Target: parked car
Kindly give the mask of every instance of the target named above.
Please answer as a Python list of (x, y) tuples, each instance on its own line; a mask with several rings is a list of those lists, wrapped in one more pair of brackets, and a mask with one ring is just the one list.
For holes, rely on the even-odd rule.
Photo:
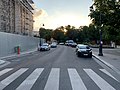
[(56, 44), (55, 42), (51, 44), (51, 48), (56, 48), (57, 46), (57, 42)]
[(59, 45), (64, 45), (64, 42), (60, 42), (62, 43), (59, 43)]
[(77, 43), (73, 42), (72, 44), (71, 42), (71, 47), (76, 47), (77, 45)]
[(65, 43), (66, 46), (68, 46), (69, 41), (67, 40)]
[(86, 58), (86, 56), (92, 58), (92, 49), (87, 45), (78, 44), (76, 48), (76, 55), (79, 57), (85, 56)]
[(65, 43), (66, 46), (71, 46), (73, 42), (74, 44), (74, 41), (72, 40), (67, 40)]
[(47, 43), (43, 43), (40, 47), (40, 51), (46, 51), (50, 50), (50, 45)]

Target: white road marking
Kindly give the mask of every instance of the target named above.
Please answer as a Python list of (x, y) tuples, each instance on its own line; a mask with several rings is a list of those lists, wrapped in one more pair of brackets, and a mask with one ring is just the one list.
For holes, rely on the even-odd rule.
[(1, 71), (0, 72), (0, 76), (1, 76), (6, 73), (12, 70), (14, 68), (8, 68), (6, 69), (5, 69)]
[(97, 85), (101, 90), (115, 90), (112, 86), (103, 79), (97, 74), (92, 70), (90, 69), (84, 69), (84, 70), (89, 76)]
[[(35, 83), (37, 79), (38, 79), (42, 72), (43, 72), (44, 68), (36, 68), (22, 83), (18, 86), (16, 90), (30, 90)], [(52, 68), (47, 81), (45, 86), (44, 90), (59, 90), (59, 84), (60, 72), (60, 68)], [(87, 90), (86, 85), (85, 87), (84, 83), (78, 73), (75, 68), (68, 68), (68, 72), (70, 79), (72, 87), (73, 90)], [(113, 87), (107, 82), (91, 69), (83, 69), (88, 75), (96, 84), (101, 90), (115, 90), (115, 88)], [(2, 90), (16, 79), (21, 75), (29, 69), (27, 68), (22, 68), (20, 69), (9, 76), (0, 82), (0, 90)], [(7, 68), (1, 71), (0, 72), (0, 76), (1, 76), (10, 71), (14, 69), (12, 68)], [(111, 77), (117, 81), (119, 81), (107, 71), (104, 69), (98, 69), (101, 71)]]
[(36, 81), (44, 69), (42, 68), (38, 68), (36, 69), (27, 77), (25, 81), (24, 80), (16, 90), (30, 90), (31, 89), (33, 85)]
[(68, 69), (68, 71), (71, 83), (72, 87), (73, 90), (87, 90), (87, 89), (79, 75), (77, 71), (75, 70), (77, 69)]
[(60, 69), (58, 68), (52, 68), (52, 69), (49, 76), (46, 84), (44, 90), (59, 90), (59, 77)]
[(4, 88), (16, 79), (26, 71), (29, 69), (27, 68), (22, 68), (20, 69), (5, 79), (0, 82), (0, 90), (4, 89)]
[(115, 77), (110, 74), (107, 70), (103, 69), (98, 69), (109, 76), (115, 80), (119, 82)]

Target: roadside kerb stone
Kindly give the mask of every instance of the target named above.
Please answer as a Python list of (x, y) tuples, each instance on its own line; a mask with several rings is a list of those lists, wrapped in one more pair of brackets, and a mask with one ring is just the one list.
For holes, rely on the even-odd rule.
[(28, 51), (24, 52), (20, 52), (22, 53), (18, 55), (19, 54), (14, 54), (9, 56), (1, 57), (0, 59), (1, 61), (0, 62), (5, 62), (1, 64), (3, 64), (7, 61), (4, 60), (14, 59), (20, 57), (25, 56), (29, 54), (31, 54), (37, 51), (36, 49)]
[(94, 57), (101, 62), (106, 65), (110, 68), (116, 72), (120, 75), (120, 71), (112, 65), (102, 59), (98, 56), (94, 54), (93, 53), (93, 57)]

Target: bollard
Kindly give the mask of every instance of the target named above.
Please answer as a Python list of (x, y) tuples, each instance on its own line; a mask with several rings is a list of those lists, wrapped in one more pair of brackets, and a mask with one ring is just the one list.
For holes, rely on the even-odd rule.
[(20, 46), (16, 46), (15, 49), (15, 53), (20, 54)]
[(20, 47), (18, 45), (17, 50), (17, 54), (20, 54)]

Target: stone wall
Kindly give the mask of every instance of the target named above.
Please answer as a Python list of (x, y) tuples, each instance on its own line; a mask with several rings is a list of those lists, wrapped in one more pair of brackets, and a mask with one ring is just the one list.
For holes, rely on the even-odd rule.
[(32, 36), (33, 26), (33, 15), (32, 11), (33, 9), (29, 2), (27, 1), (29, 0), (0, 0), (0, 31), (3, 32), (12, 33), (16, 34), (27, 35)]
[(39, 38), (32, 37), (28, 36), (19, 35), (13, 34), (8, 33), (0, 32), (0, 57), (8, 56), (11, 55), (16, 54), (15, 49), (16, 46), (20, 46), (21, 52), (28, 51), (29, 50), (36, 49), (36, 51), (40, 40), (39, 39)]

